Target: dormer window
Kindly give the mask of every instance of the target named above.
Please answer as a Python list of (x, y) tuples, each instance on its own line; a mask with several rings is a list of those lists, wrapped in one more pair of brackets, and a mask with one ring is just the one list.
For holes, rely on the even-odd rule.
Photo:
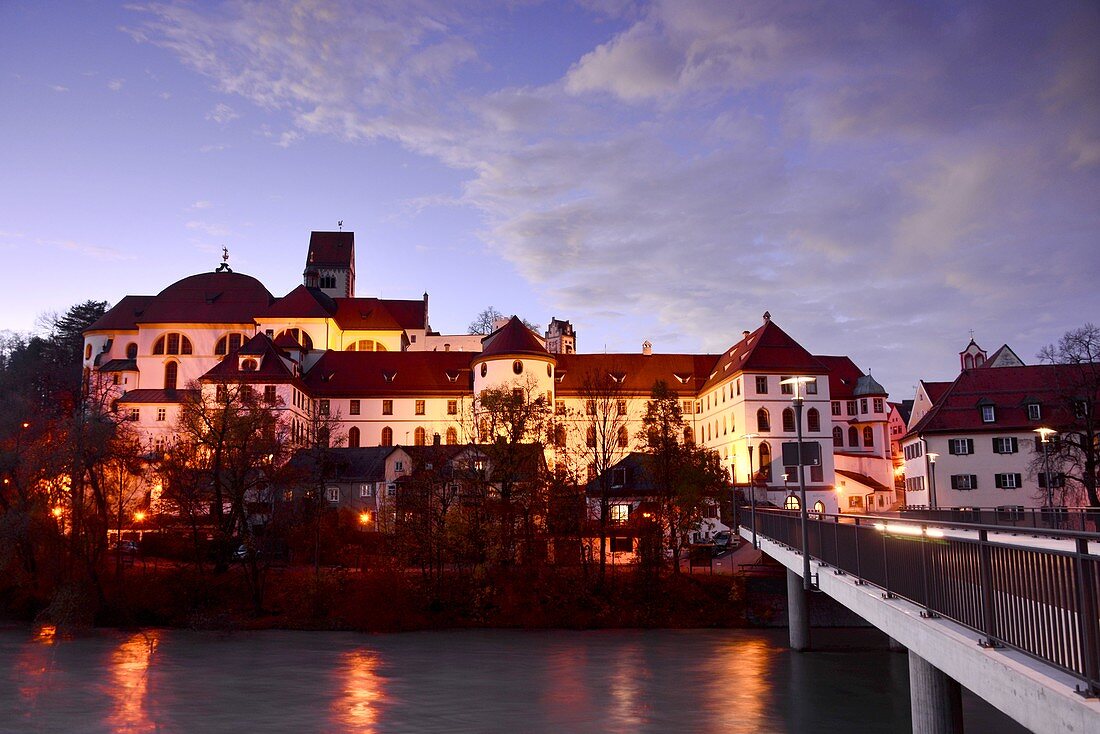
[(995, 407), (989, 404), (980, 406), (982, 421), (984, 423), (991, 423), (995, 421)]
[(1036, 421), (1041, 419), (1041, 408), (1039, 403), (1027, 403), (1027, 411), (1028, 419), (1031, 420)]
[(253, 372), (258, 370), (258, 362), (252, 358), (245, 358), (240, 361), (240, 371), (245, 372)]
[(393, 383), (396, 377), (397, 371), (383, 371), (382, 374), (384, 379), (386, 383)]
[(617, 467), (612, 470), (612, 487), (624, 487), (626, 484), (626, 467)]

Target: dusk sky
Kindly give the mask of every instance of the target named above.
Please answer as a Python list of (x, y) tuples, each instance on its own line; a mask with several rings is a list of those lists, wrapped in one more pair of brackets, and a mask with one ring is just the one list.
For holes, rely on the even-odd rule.
[(410, 299), (430, 292), (432, 326), (457, 333), (487, 304), (544, 325), (552, 315), (574, 321), (580, 351), (638, 351), (646, 338), (661, 352), (722, 350), (758, 324), (764, 311), (812, 352), (849, 355), (886, 385), (894, 399), (910, 398), (916, 379), (951, 379), (970, 334), (990, 352), (1007, 341), (1026, 362), (1066, 330), (1100, 318), (1100, 6), (1095, 2), (887, 3), (750, 1), (434, 2), (430, 0), (188, 3), (3, 2), (0, 6), (0, 247), (5, 268), (0, 298), (0, 329), (31, 330), (38, 315), (90, 298), (114, 302), (127, 293), (154, 293), (186, 275), (215, 268), (226, 245), (234, 269), (257, 277), (277, 296), (299, 284), (309, 231), (343, 226), (357, 234), (357, 294)]

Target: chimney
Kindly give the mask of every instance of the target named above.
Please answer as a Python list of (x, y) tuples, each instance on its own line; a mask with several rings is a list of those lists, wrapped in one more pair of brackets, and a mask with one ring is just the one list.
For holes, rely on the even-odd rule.
[(642, 354), (646, 356), (652, 356), (652, 344), (649, 340), (645, 340), (642, 345)]

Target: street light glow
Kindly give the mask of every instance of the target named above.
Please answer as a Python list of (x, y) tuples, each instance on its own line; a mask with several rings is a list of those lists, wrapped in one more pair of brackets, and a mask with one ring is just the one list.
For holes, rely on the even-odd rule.
[(371, 513), (368, 511), (364, 511), (359, 514), (359, 524), (364, 525), (371, 523)]
[(146, 513), (140, 510), (135, 512), (133, 517), (136, 522), (140, 522), (144, 521), (146, 517)]
[(927, 452), (927, 456), (930, 463), (935, 464), (939, 454), (934, 452)]
[(1040, 427), (1033, 430), (1040, 435), (1041, 439), (1043, 443), (1049, 442), (1049, 437), (1056, 432), (1055, 430), (1047, 427)]
[(63, 510), (60, 506), (52, 508), (51, 513), (55, 518), (59, 518), (63, 515)]

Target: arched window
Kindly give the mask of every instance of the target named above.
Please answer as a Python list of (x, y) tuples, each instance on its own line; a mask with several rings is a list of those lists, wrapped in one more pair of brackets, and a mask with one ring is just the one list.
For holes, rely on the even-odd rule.
[(618, 447), (622, 448), (626, 448), (629, 442), (629, 438), (627, 428), (624, 426), (620, 426), (618, 430)]
[(136, 343), (131, 343), (127, 345), (126, 352), (126, 359), (136, 359), (138, 355), (138, 347)]
[(796, 495), (792, 494), (785, 499), (784, 505), (784, 509), (791, 510), (796, 510), (800, 509), (800, 504), (799, 499)]
[(513, 372), (518, 375), (523, 373), (523, 364), (521, 360), (515, 360), (513, 363)]
[(855, 426), (851, 426), (848, 430), (848, 442), (851, 447), (859, 447), (859, 434), (858, 430)]
[(683, 432), (683, 438), (685, 445), (690, 446), (694, 444), (694, 434), (693, 429), (689, 426), (685, 426)]
[(759, 446), (759, 474), (764, 481), (770, 481), (772, 477), (771, 464), (772, 458), (770, 446), (767, 442), (762, 442)]
[(175, 390), (177, 386), (178, 369), (178, 365), (175, 361), (166, 363), (164, 374), (164, 390)]
[(388, 350), (386, 348), (382, 343), (369, 339), (362, 339), (348, 345), (345, 351), (376, 351), (383, 352)]
[(782, 414), (783, 430), (786, 432), (794, 432), (796, 429), (794, 411), (790, 408), (785, 408)]
[(758, 432), (770, 432), (770, 423), (768, 411), (761, 407), (757, 412), (757, 416)]
[(818, 500), (813, 506), (814, 512), (820, 514), (824, 514), (826, 510), (825, 505), (822, 500)]
[(482, 443), (486, 443), (489, 438), (489, 425), (486, 419), (482, 418), (479, 422), (479, 441)]
[(487, 365), (486, 363), (482, 363), (480, 369), (480, 373), (483, 378), (487, 375)]
[(414, 444), (417, 446), (424, 446), (426, 442), (426, 432), (424, 428), (418, 425), (414, 432)]
[(972, 356), (968, 354), (964, 356), (964, 368), (969, 369), (974, 367), (974, 361)]
[(357, 427), (351, 427), (348, 432), (348, 446), (351, 448), (358, 448), (360, 445), (360, 429)]
[(838, 447), (842, 447), (844, 445), (843, 438), (843, 429), (839, 426), (833, 427), (833, 442), (834, 446)]
[(322, 447), (329, 447), (330, 433), (328, 427), (322, 427), (318, 429), (317, 435), (318, 445)]
[(863, 431), (863, 439), (865, 447), (874, 447), (874, 432), (872, 426), (866, 426)]
[(231, 333), (220, 338), (217, 342), (215, 348), (215, 355), (225, 355), (239, 349), (243, 342), (243, 335), (239, 333)]
[(393, 432), (391, 427), (387, 426), (382, 429), (380, 446), (393, 446)]
[(277, 335), (277, 340), (287, 336), (291, 338), (306, 350), (312, 350), (313, 344), (311, 337), (305, 330), (297, 328), (291, 328), (284, 330)]
[(258, 370), (258, 364), (256, 360), (249, 358), (241, 361), (240, 366), (240, 371), (245, 372), (250, 372)]
[(191, 341), (185, 336), (178, 333), (168, 333), (158, 338), (154, 344), (153, 354), (158, 355), (166, 354), (173, 355), (189, 355), (193, 353)]
[(446, 432), (446, 441), (447, 445), (457, 445), (457, 430), (453, 427), (449, 427)]
[(807, 414), (807, 430), (810, 432), (818, 432), (821, 430), (820, 423), (820, 412), (815, 408), (810, 408)]
[(87, 360), (91, 358), (92, 354), (92, 346), (90, 343), (86, 345), (84, 359)]

